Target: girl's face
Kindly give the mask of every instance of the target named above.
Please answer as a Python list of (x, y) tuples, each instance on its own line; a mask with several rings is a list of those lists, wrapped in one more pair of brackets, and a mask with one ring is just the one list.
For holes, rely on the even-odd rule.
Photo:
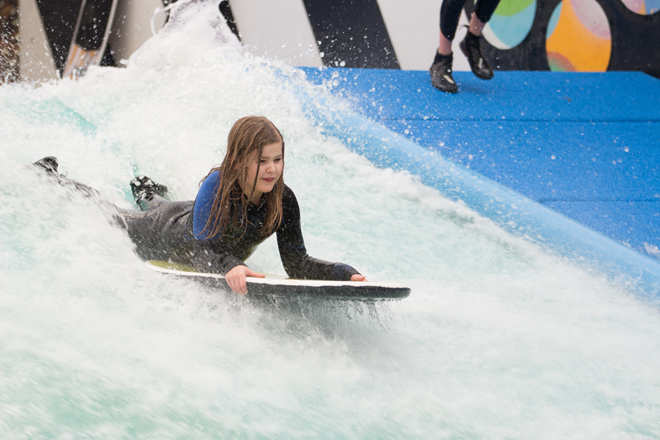
[[(281, 141), (264, 146), (261, 157), (257, 158), (256, 153), (248, 169), (246, 182), (242, 191), (251, 199), (252, 203), (258, 204), (263, 194), (272, 191), (279, 179), (281, 178), (284, 164), (282, 142)], [(257, 167), (258, 169), (258, 177), (257, 174)]]

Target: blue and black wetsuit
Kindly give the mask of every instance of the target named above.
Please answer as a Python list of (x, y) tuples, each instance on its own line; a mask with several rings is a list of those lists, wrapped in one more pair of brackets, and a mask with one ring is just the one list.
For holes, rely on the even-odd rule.
[[(203, 232), (220, 182), (219, 172), (215, 172), (205, 179), (200, 188), (195, 201), (170, 202), (155, 195), (146, 211), (118, 210), (116, 217), (119, 223), (126, 228), (136, 246), (138, 255), (145, 259), (163, 259), (191, 265), (200, 271), (224, 274), (238, 265), (242, 265), (258, 246), (272, 234), (261, 232), (266, 213), (264, 202), (257, 206), (248, 201), (247, 219), (242, 219), (241, 229), (217, 236), (209, 236)], [(350, 280), (351, 276), (358, 273), (354, 268), (342, 263), (333, 263), (313, 258), (307, 254), (301, 230), (299, 205), (293, 191), (285, 185), (283, 197), (283, 220), (275, 231), (282, 264), (289, 277), (301, 279)]]
[[(198, 192), (193, 211), (192, 224), (194, 266), (201, 270), (203, 265), (224, 273), (241, 264), (253, 253), (257, 246), (267, 239), (270, 235), (261, 231), (265, 221), (266, 208), (264, 203), (257, 205), (250, 202), (247, 211), (247, 224), (243, 223), (239, 230), (218, 236), (209, 236), (203, 231), (208, 221), (213, 203), (220, 183), (220, 173), (216, 171), (204, 180)], [(281, 260), (286, 273), (293, 278), (335, 280), (350, 280), (351, 276), (358, 273), (354, 268), (341, 263), (331, 263), (313, 258), (307, 254), (301, 230), (299, 205), (293, 191), (285, 185), (283, 196), (283, 214), (281, 223), (275, 231)]]

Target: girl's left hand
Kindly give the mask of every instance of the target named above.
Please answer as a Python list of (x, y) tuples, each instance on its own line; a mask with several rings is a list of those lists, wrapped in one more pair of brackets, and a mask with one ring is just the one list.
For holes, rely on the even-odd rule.
[(355, 274), (351, 276), (351, 281), (362, 281), (366, 282), (367, 280), (365, 276), (359, 274)]
[(255, 272), (251, 270), (246, 266), (242, 265), (238, 265), (233, 268), (225, 274), (225, 279), (232, 290), (236, 293), (242, 295), (247, 295), (247, 288), (246, 277), (252, 277), (265, 278), (265, 275)]

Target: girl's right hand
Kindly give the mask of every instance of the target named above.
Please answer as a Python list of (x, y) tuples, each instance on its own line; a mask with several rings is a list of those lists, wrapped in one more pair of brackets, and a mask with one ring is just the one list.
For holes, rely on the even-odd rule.
[(265, 278), (265, 275), (255, 272), (251, 270), (246, 266), (242, 265), (238, 265), (225, 274), (225, 279), (233, 291), (238, 294), (243, 295), (247, 295), (247, 290), (246, 277), (250, 276), (251, 277)]

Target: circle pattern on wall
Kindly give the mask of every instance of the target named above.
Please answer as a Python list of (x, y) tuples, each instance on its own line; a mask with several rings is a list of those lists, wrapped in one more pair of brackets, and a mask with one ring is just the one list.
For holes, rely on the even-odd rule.
[(660, 0), (621, 0), (626, 7), (630, 10), (640, 15), (651, 15), (655, 13), (660, 11)]
[(504, 50), (510, 49), (520, 44), (528, 34), (532, 28), (536, 11), (537, 4), (536, 0), (501, 0), (493, 15), (483, 30), (483, 35), (488, 42), (493, 46), (499, 49)]
[(606, 71), (610, 60), (612, 45), (610, 29), (606, 14), (596, 0), (563, 0), (554, 10), (548, 24), (546, 36), (546, 52), (549, 66), (551, 71), (568, 71), (589, 72)]

